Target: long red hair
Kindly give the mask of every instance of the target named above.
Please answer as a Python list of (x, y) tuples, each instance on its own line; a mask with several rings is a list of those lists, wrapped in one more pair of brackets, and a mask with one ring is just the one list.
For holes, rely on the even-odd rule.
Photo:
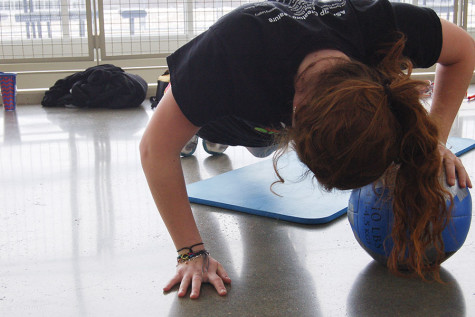
[[(289, 143), (294, 148), (300, 160), (305, 163), (318, 181), (326, 189), (355, 189), (374, 182), (387, 174), (389, 168), (395, 173), (393, 196), (394, 226), (392, 230), (393, 248), (387, 263), (391, 271), (396, 272), (402, 266), (424, 277), (426, 272), (433, 272), (437, 278), (440, 263), (444, 255), (441, 234), (450, 216), (450, 210), (445, 203), (448, 193), (439, 179), (441, 159), (438, 149), (438, 130), (420, 101), (420, 92), (425, 82), (411, 79), (412, 63), (403, 57), (404, 37), (384, 51), (384, 58), (375, 68), (356, 61), (342, 61), (305, 83), (303, 101), (296, 106), (293, 126), (287, 130), (284, 143)], [(426, 249), (434, 247), (438, 256), (435, 263), (430, 263), (426, 255)], [(274, 164), (277, 173), (277, 161), (284, 149), (276, 154)]]

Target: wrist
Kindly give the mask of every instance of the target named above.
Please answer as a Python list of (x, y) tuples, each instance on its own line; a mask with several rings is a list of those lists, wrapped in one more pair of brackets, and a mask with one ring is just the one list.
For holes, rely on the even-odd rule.
[(204, 243), (202, 242), (200, 242), (192, 245), (183, 247), (178, 249), (177, 252), (179, 256), (186, 254), (194, 253), (205, 250)]
[(178, 255), (177, 260), (177, 265), (182, 264), (186, 264), (191, 261), (193, 261), (199, 258), (204, 258), (202, 259), (207, 260), (209, 255), (209, 252), (203, 249), (204, 250), (193, 252), (191, 252), (187, 254)]
[(202, 270), (203, 273), (207, 272), (209, 264), (209, 253), (204, 247), (204, 243), (200, 242), (200, 243), (195, 244), (188, 247), (183, 247), (177, 250), (178, 255), (177, 258), (177, 266), (181, 264), (188, 264), (188, 262), (201, 258), (203, 259)]

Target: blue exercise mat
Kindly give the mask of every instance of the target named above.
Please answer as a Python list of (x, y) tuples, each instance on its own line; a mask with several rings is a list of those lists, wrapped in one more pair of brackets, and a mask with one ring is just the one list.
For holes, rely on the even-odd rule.
[[(320, 188), (317, 182), (312, 180), (311, 175), (302, 180), (306, 168), (297, 158), (295, 153), (291, 152), (282, 157), (279, 163), (279, 172), (285, 180), (284, 184), (279, 183), (273, 186), (273, 189), (278, 195), (271, 192), (270, 185), (277, 180), (271, 159), (266, 160), (207, 179), (188, 185), (187, 188), (190, 202), (206, 205), (262, 216), (304, 224), (318, 224), (330, 222), (346, 213), (351, 191), (337, 191), (327, 192)], [(463, 154), (475, 147), (475, 140), (451, 137), (446, 145), (458, 156)]]

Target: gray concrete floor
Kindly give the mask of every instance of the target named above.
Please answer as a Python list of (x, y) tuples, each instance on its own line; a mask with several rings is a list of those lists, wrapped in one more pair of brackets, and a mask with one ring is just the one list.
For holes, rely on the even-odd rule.
[[(147, 107), (129, 110), (101, 110), (47, 109), (37, 106), (19, 106), (16, 112), (0, 112), (0, 249), (0, 316), (435, 316), (475, 316), (475, 230), (471, 230), (464, 246), (443, 264), (442, 274), (445, 284), (430, 283), (393, 276), (369, 257), (355, 241), (346, 217), (342, 217), (326, 225), (300, 225), (193, 204), (194, 213), (208, 249), (226, 268), (233, 281), (227, 297), (219, 297), (209, 285), (204, 285), (200, 300), (178, 299), (175, 290), (164, 295), (162, 288), (175, 271), (175, 250), (155, 208), (141, 169), (138, 148), (140, 138), (152, 112)], [(259, 161), (238, 146), (218, 157), (210, 157), (200, 148), (194, 157), (182, 159), (188, 184)], [(451, 135), (475, 138), (475, 102), (464, 103)], [(461, 157), (471, 176), (475, 181), (475, 151)]]

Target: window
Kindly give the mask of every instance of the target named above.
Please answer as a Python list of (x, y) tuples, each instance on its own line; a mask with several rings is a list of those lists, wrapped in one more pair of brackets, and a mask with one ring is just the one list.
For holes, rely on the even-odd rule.
[[(62, 0), (37, 0), (7, 1), (0, 1), (0, 57), (4, 62), (43, 61), (54, 59), (69, 60), (91, 60), (98, 57), (103, 60), (118, 58), (142, 58), (148, 56), (167, 55), (207, 29), (217, 19), (237, 6), (252, 1), (248, 0), (110, 0), (76, 0), (72, 1)], [(91, 18), (97, 15), (97, 19)]]
[[(240, 5), (259, 0), (0, 0), (0, 57), (2, 71), (19, 73), (17, 81), (19, 90), (40, 90), (51, 87), (56, 80), (74, 72), (101, 63), (111, 63), (126, 69), (132, 69), (150, 83), (156, 82), (157, 74), (161, 73), (166, 66), (165, 57), (205, 30), (219, 18)], [(433, 8), (440, 16), (456, 23), (475, 35), (475, 0), (390, 0), (401, 1)]]
[(57, 0), (51, 1), (22, 0), (24, 1), (0, 1), (0, 58), (5, 62), (17, 62), (23, 60), (62, 59), (73, 58), (91, 59), (93, 55), (91, 32), (88, 32), (88, 18), (87, 5), (89, 1), (82, 0), (78, 1)]

